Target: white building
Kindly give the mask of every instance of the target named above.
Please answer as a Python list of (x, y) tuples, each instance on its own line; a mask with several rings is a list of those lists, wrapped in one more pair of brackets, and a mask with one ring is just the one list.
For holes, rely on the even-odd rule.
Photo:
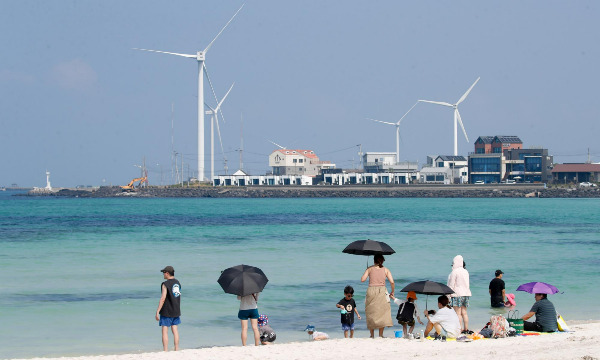
[[(420, 183), (434, 183), (457, 184), (468, 183), (468, 161), (464, 156), (444, 155), (427, 156), (427, 166), (424, 166), (421, 170)], [(442, 175), (445, 177), (443, 181), (439, 179)], [(441, 170), (442, 168), (449, 170)]]
[(269, 157), (269, 165), (273, 170), (273, 175), (301, 175), (314, 176), (318, 175), (323, 168), (333, 168), (336, 166), (327, 161), (320, 161), (317, 155), (311, 150), (305, 150), (279, 149), (272, 152)]

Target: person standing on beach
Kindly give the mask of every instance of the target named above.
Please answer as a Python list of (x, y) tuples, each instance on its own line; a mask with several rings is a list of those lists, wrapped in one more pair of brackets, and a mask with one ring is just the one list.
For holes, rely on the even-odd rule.
[(354, 288), (349, 285), (344, 288), (344, 297), (336, 305), (337, 308), (341, 309), (341, 319), (342, 329), (344, 332), (344, 337), (348, 339), (348, 332), (350, 332), (350, 338), (353, 338), (355, 326), (354, 323), (354, 312), (360, 321), (361, 317), (356, 308), (356, 304), (353, 298)]
[(161, 296), (155, 317), (162, 329), (162, 342), (164, 351), (168, 351), (168, 328), (171, 327), (174, 340), (174, 349), (175, 351), (179, 350), (179, 341), (178, 326), (181, 322), (180, 317), (181, 313), (180, 310), (181, 286), (178, 280), (174, 278), (174, 268), (171, 266), (167, 266), (161, 271), (165, 280), (161, 285)]
[[(393, 326), (391, 315), (391, 308), (389, 295), (394, 295), (395, 284), (391, 272), (383, 266), (385, 259), (383, 255), (379, 254), (374, 256), (374, 265), (368, 267), (361, 278), (361, 282), (365, 282), (369, 278), (369, 285), (366, 296), (365, 303), (365, 312), (367, 327), (370, 332), (370, 337), (373, 338), (375, 329), (379, 329), (379, 337), (383, 337), (384, 328)], [(386, 279), (391, 283), (391, 292), (388, 296), (386, 285)]]
[(460, 255), (458, 255), (453, 258), (452, 271), (448, 277), (447, 286), (451, 288), (454, 292), (451, 296), (451, 305), (456, 312), (460, 321), (462, 322), (462, 333), (466, 333), (468, 334), (472, 333), (468, 328), (468, 319), (467, 308), (469, 305), (469, 301), (471, 294), (469, 280), (469, 274), (465, 267), (464, 258)]
[(249, 295), (243, 296), (237, 296), (237, 299), (240, 300), (240, 306), (238, 314), (238, 318), (240, 319), (241, 327), (241, 337), (242, 345), (246, 346), (247, 339), (248, 325), (248, 320), (250, 320), (254, 335), (255, 345), (258, 346), (260, 345), (260, 333), (258, 327), (258, 323), (259, 315), (257, 303), (259, 295), (259, 293), (254, 293)]
[(489, 288), (489, 292), (491, 299), (491, 307), (504, 307), (506, 302), (505, 285), (504, 281), (502, 279), (503, 273), (499, 268), (495, 273), (495, 278), (490, 281)]

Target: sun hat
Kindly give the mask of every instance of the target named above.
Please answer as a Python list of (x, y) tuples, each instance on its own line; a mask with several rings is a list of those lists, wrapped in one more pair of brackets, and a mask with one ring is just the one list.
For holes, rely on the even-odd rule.
[(261, 314), (258, 319), (258, 326), (264, 326), (268, 324), (268, 316), (264, 314)]
[(407, 298), (407, 299), (412, 298), (415, 300), (417, 300), (417, 297), (415, 292), (414, 291), (410, 291), (409, 293), (408, 291)]
[(314, 326), (309, 324), (310, 325), (307, 325), (304, 331), (314, 332), (315, 331), (315, 327)]
[(165, 268), (160, 271), (163, 273), (168, 272), (169, 274), (174, 275), (174, 268), (171, 266), (166, 266)]

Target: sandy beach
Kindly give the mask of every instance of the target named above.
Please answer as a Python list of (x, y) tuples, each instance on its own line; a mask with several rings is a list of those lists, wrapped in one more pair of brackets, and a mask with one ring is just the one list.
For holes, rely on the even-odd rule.
[(80, 360), (155, 360), (220, 359), (224, 360), (255, 359), (265, 360), (274, 359), (366, 359), (375, 357), (380, 358), (407, 359), (419, 358), (426, 359), (454, 359), (469, 360), (498, 358), (499, 359), (583, 359), (587, 360), (600, 359), (600, 322), (570, 324), (571, 332), (565, 333), (544, 334), (537, 336), (520, 336), (511, 338), (479, 340), (467, 343), (452, 341), (444, 342), (428, 340), (424, 341), (389, 338), (379, 339), (360, 338), (327, 340), (318, 342), (310, 341), (255, 347), (232, 346), (182, 350), (178, 352), (158, 352), (97, 356), (69, 357), (56, 358), (63, 360), (75, 359)]

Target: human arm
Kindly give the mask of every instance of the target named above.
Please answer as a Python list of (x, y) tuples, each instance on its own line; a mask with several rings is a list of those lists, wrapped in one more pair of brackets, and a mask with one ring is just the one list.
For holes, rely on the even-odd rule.
[(388, 280), (389, 281), (391, 286), (391, 290), (390, 295), (394, 296), (395, 286), (395, 285), (393, 277), (390, 271), (386, 267), (386, 276)]
[(354, 309), (354, 310), (359, 320), (361, 319), (361, 317), (356, 308), (355, 306)]
[(414, 315), (419, 323), (422, 325), (423, 325), (423, 322), (422, 322), (418, 313), (418, 311), (419, 311), (416, 303), (415, 301), (415, 306)]
[(368, 267), (365, 271), (361, 278), (361, 282), (365, 282), (367, 279), (368, 278), (371, 267)]
[(159, 321), (160, 317), (160, 311), (162, 308), (166, 299), (167, 293), (166, 285), (162, 284), (161, 289), (161, 295), (155, 317), (156, 321)]
[(535, 316), (535, 312), (530, 311), (529, 313), (525, 314), (522, 318), (522, 320), (526, 320), (530, 319), (534, 314)]
[(502, 289), (502, 294), (503, 302), (506, 302), (507, 301), (505, 291), (505, 289)]

